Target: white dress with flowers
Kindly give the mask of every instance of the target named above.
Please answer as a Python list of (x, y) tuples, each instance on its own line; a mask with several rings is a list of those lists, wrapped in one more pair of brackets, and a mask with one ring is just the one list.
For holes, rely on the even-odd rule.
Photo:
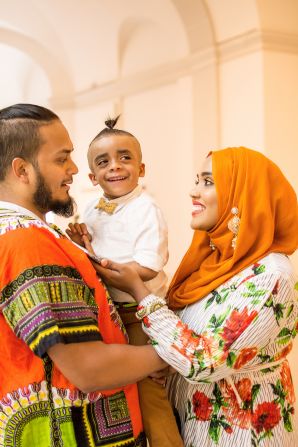
[[(271, 254), (223, 284), (203, 299), (183, 309), (176, 315), (165, 306), (157, 310), (144, 319), (144, 330), (149, 335), (158, 354), (179, 372), (170, 378), (168, 385), (170, 399), (179, 414), (185, 447), (204, 447), (208, 446), (233, 447), (263, 446), (278, 447), (298, 447), (298, 431), (294, 424), (294, 393), (291, 375), (286, 357), (292, 347), (292, 342), (298, 330), (298, 314), (297, 287), (291, 265), (287, 257), (280, 254)], [(141, 304), (146, 304), (146, 298)]]

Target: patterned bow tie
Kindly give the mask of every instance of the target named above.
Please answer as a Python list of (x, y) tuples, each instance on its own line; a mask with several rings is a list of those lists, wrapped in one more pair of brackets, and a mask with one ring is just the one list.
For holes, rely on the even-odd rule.
[(104, 211), (109, 214), (113, 214), (118, 204), (114, 202), (112, 203), (107, 201), (102, 197), (98, 203), (95, 208), (98, 209), (100, 209)]

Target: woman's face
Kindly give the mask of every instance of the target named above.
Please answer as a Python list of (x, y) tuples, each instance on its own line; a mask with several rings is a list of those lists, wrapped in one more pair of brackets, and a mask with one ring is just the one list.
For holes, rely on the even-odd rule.
[(212, 157), (210, 156), (205, 159), (202, 165), (200, 173), (197, 175), (197, 179), (195, 183), (195, 186), (190, 193), (192, 199), (193, 207), (191, 224), (191, 228), (198, 230), (209, 231), (215, 226), (218, 220), (218, 206), (216, 190), (212, 174)]

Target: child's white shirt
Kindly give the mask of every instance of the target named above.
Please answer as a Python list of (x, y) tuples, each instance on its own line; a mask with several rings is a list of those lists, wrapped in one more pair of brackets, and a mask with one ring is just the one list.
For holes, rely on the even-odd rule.
[[(92, 245), (96, 255), (121, 263), (135, 261), (142, 266), (158, 272), (156, 277), (145, 283), (151, 292), (159, 296), (165, 296), (167, 279), (163, 268), (168, 259), (167, 226), (161, 211), (154, 201), (154, 199), (142, 190), (142, 186), (138, 185), (131, 193), (113, 200), (105, 199), (110, 203), (118, 203), (113, 215), (96, 208), (100, 198), (93, 199), (86, 207), (83, 218), (92, 237)], [(133, 298), (128, 294), (112, 287), (108, 287), (112, 299), (117, 302), (134, 302)]]

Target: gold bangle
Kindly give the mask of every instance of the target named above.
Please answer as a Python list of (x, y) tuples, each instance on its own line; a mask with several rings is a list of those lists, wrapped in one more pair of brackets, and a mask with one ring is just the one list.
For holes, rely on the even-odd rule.
[(159, 297), (157, 297), (153, 295), (149, 295), (143, 299), (146, 300), (146, 298), (153, 298), (151, 302), (149, 300), (149, 303), (144, 305), (140, 305), (137, 307), (136, 318), (140, 320), (144, 319), (144, 318), (166, 305), (166, 301), (163, 299)]

